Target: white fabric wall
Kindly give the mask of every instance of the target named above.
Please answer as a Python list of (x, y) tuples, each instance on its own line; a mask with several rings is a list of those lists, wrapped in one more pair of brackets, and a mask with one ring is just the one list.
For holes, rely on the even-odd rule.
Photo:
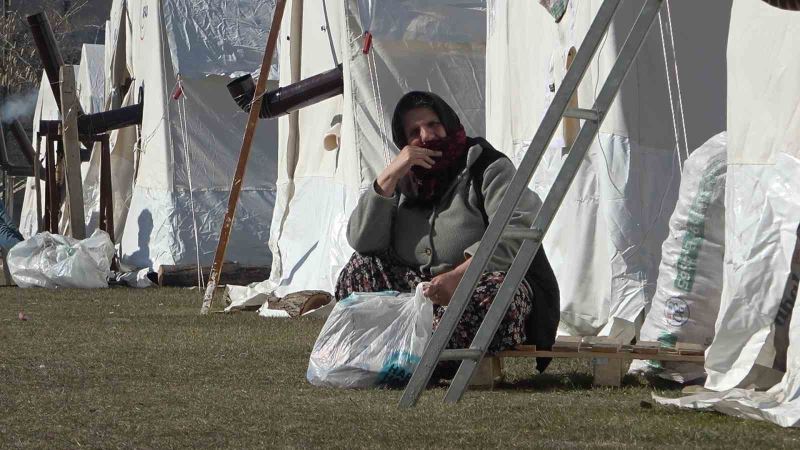
[(785, 312), (790, 311), (795, 302), (797, 281), (800, 277), (800, 234), (797, 229), (800, 224), (800, 103), (800, 61), (797, 57), (800, 51), (800, 14), (778, 9), (761, 2), (736, 0), (733, 11), (728, 54), (728, 108), (729, 162), (726, 196), (726, 236), (725, 281), (714, 341), (706, 353), (707, 387), (714, 390), (724, 390), (753, 383), (767, 387), (774, 383), (785, 366), (789, 324)]
[[(34, 117), (32, 127), (32, 136), (31, 140), (35, 150), (36, 144), (37, 134), (39, 130), (39, 122), (42, 120), (60, 120), (60, 114), (46, 74), (43, 70), (40, 83), (37, 100), (34, 112)], [(34, 178), (31, 177), (27, 180), (23, 204), (20, 214), (20, 224), (19, 229), (21, 233), (26, 239), (36, 234), (38, 226), (36, 216), (36, 200)], [(46, 139), (42, 139), (40, 146), (40, 161), (45, 161)], [(44, 208), (45, 183), (40, 183), (41, 207)], [(75, 70), (75, 75), (78, 75), (78, 66), (72, 66)]]
[[(226, 92), (227, 77), (259, 67), (274, 2), (243, 0), (222, 3), (197, 0), (130, 0), (124, 5), (121, 26), (117, 28), (116, 52), (107, 63), (108, 76), (113, 79), (128, 72), (134, 81), (123, 103), (135, 104), (140, 87), (144, 86), (145, 113), (140, 135), (125, 135), (121, 146), (118, 141), (112, 152), (125, 161), (120, 164), (125, 176), (114, 177), (114, 189), (129, 190), (129, 206), (123, 198), (115, 207), (123, 264), (134, 267), (157, 267), (163, 264), (211, 264), (226, 208), (231, 180), (238, 158), (246, 118)], [(257, 130), (226, 259), (246, 264), (265, 265), (271, 261), (267, 247), (269, 226), (275, 195), (277, 128), (266, 121)], [(182, 96), (177, 100), (172, 97), (180, 77)], [(116, 161), (112, 160), (112, 168), (116, 172)]]
[[(660, 32), (656, 23), (650, 33), (579, 172), (544, 242), (561, 288), (562, 321), (559, 333), (576, 335), (605, 334), (633, 336), (634, 325), (655, 289), (661, 244), (666, 235), (668, 218), (675, 204), (680, 180)], [(570, 47), (578, 48), (602, 1), (569, 2), (569, 8), (559, 24), (536, 2), (489, 0), (487, 56), (487, 138), (516, 161), (520, 162), (566, 70), (566, 57)], [(709, 3), (671, 2), (671, 7), (689, 148), (695, 148), (725, 127), (724, 63), (730, 1)], [(579, 106), (589, 108), (642, 4), (624, 1), (599, 52), (578, 89)], [(562, 150), (564, 139), (559, 129), (530, 186), (543, 197), (549, 189), (566, 155)]]

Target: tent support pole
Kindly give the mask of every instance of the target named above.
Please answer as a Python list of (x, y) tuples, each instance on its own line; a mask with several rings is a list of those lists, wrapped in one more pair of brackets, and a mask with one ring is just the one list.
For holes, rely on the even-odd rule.
[(86, 239), (82, 184), (80, 168), (80, 148), (78, 128), (78, 117), (80, 110), (77, 94), (74, 72), (71, 66), (62, 65), (60, 72), (61, 81), (60, 92), (61, 108), (63, 121), (62, 136), (64, 147), (65, 174), (70, 218), (70, 228), (72, 237), (79, 240)]
[(281, 23), (287, 0), (278, 0), (276, 5), (263, 59), (260, 69), (254, 98), (251, 106), (241, 147), (239, 159), (232, 183), (227, 210), (223, 222), (212, 268), (209, 278), (201, 309), (201, 314), (207, 314), (210, 309), (214, 293), (219, 281), (226, 249), (228, 242), (243, 181), (255, 131), (258, 122), (261, 105), (266, 88), (268, 77), (276, 46)]

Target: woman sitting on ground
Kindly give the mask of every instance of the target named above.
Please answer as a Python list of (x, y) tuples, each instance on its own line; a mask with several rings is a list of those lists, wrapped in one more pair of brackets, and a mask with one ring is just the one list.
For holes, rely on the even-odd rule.
[[(434, 303), (434, 329), (438, 326), (458, 284), (466, 270), (515, 173), (513, 163), (481, 138), (468, 138), (459, 119), (450, 106), (435, 94), (424, 92), (409, 92), (398, 102), (392, 120), (393, 141), (401, 151), (360, 198), (348, 224), (348, 241), (356, 252), (342, 271), (336, 286), (336, 297), (339, 301), (354, 292), (374, 292), (386, 290), (409, 292), (420, 282), (431, 282), (424, 294)], [(528, 342), (549, 347), (554, 339), (559, 315), (557, 283), (541, 248), (517, 293), (488, 350), (494, 353)], [(522, 243), (520, 239), (502, 239), (447, 347), (468, 348)], [(526, 190), (513, 215), (510, 226), (529, 228), (541, 202), (533, 192)]]

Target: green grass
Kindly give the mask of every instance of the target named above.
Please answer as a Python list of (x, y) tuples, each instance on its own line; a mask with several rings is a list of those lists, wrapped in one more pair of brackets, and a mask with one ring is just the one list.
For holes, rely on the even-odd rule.
[[(0, 448), (48, 448), (307, 447), (364, 448), (387, 447), (457, 448), (462, 447), (704, 447), (709, 448), (760, 447), (799, 448), (800, 431), (708, 413), (689, 412), (657, 406), (649, 407), (652, 388), (633, 378), (621, 389), (590, 389), (590, 372), (586, 361), (556, 361), (544, 376), (534, 377), (531, 361), (512, 361), (507, 369), (509, 383), (493, 391), (470, 391), (458, 405), (443, 405), (444, 388), (429, 389), (415, 409), (400, 410), (396, 407), (401, 391), (386, 390), (354, 391), (315, 388), (304, 380), (308, 357), (322, 322), (317, 320), (260, 319), (254, 314), (198, 316), (200, 293), (182, 289), (55, 291), (0, 288)], [(32, 320), (16, 320), (21, 304)]]

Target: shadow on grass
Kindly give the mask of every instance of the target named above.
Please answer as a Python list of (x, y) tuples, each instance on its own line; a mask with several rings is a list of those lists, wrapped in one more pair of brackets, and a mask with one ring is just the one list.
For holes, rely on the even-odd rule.
[[(525, 392), (545, 392), (589, 390), (594, 388), (592, 374), (576, 371), (562, 373), (544, 373), (510, 381), (504, 381), (496, 384), (495, 389)], [(681, 384), (653, 376), (625, 375), (622, 380), (622, 387), (647, 388), (662, 391), (678, 391), (682, 388)]]

